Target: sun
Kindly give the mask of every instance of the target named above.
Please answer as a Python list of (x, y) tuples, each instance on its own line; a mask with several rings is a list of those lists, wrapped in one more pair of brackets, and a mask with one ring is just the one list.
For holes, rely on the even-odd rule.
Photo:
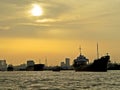
[(43, 11), (41, 7), (37, 4), (33, 4), (32, 7), (31, 11), (30, 12), (32, 16), (41, 16), (43, 13)]

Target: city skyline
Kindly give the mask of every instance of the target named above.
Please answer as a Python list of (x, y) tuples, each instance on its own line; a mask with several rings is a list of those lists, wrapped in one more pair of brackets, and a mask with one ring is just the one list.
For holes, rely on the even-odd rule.
[(5, 59), (8, 63), (16, 65), (21, 64), (30, 59), (35, 60), (36, 63), (39, 63), (39, 60), (41, 60), (41, 63), (45, 63), (45, 59), (47, 58), (48, 65), (59, 65), (59, 61), (60, 62), (64, 60), (64, 58), (70, 57), (71, 63), (79, 54), (79, 47), (81, 44), (82, 50), (82, 54), (84, 54), (92, 63), (95, 58), (97, 58), (96, 53), (96, 49), (97, 41), (99, 44), (99, 52), (100, 56), (104, 55), (107, 53), (109, 53), (111, 57), (111, 61), (114, 62), (119, 62), (120, 47), (120, 22), (120, 17), (119, 19), (120, 14), (119, 7), (120, 1), (118, 0), (82, 0), (51, 0), (47, 1), (43, 0), (19, 0), (21, 1), (15, 0), (1, 0), (0, 5), (0, 15), (1, 19), (0, 20), (0, 43), (1, 41), (0, 48), (0, 59)]

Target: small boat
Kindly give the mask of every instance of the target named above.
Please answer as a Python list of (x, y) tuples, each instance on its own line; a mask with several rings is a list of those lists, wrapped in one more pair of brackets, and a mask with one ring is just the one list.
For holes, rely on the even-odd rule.
[(62, 69), (58, 66), (54, 67), (53, 67), (52, 71), (54, 71), (58, 72)]
[(34, 71), (43, 71), (44, 70), (44, 66), (46, 65), (42, 64), (35, 64), (34, 67)]

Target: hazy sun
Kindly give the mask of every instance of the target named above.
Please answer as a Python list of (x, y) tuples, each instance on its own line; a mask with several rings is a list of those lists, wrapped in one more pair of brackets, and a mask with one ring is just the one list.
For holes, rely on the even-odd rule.
[(37, 4), (33, 4), (32, 7), (31, 11), (30, 11), (33, 16), (41, 16), (43, 13), (43, 11), (41, 7)]

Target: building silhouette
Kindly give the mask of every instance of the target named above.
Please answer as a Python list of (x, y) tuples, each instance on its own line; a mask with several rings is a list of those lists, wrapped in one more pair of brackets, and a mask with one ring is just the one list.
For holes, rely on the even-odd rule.
[(61, 62), (61, 68), (64, 69), (70, 69), (71, 68), (70, 63), (70, 58), (65, 58), (65, 62)]
[(35, 64), (33, 60), (28, 60), (27, 62), (27, 66), (26, 70), (29, 71), (34, 71), (34, 66)]
[(35, 64), (33, 60), (28, 60), (27, 62), (27, 66), (34, 66), (34, 64)]
[(66, 58), (65, 60), (66, 64), (66, 67), (69, 68), (70, 66), (70, 58)]

